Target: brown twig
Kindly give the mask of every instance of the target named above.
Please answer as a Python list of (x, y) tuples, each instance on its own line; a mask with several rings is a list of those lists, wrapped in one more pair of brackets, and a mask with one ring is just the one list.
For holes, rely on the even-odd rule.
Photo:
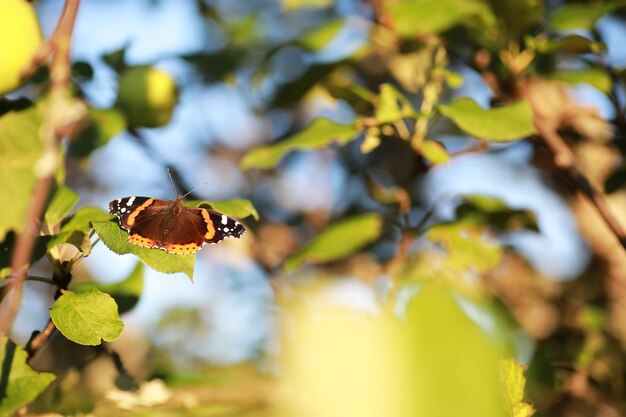
[(617, 220), (611, 211), (603, 193), (596, 188), (576, 167), (573, 153), (565, 141), (555, 129), (547, 128), (540, 123), (535, 124), (544, 143), (550, 148), (554, 155), (554, 161), (556, 166), (561, 169), (568, 178), (575, 186), (577, 191), (586, 197), (594, 206), (596, 210), (618, 240), (622, 247), (626, 250), (626, 234), (622, 226)]
[(37, 180), (32, 193), (31, 203), (27, 212), (23, 229), (17, 236), (11, 259), (12, 282), (5, 289), (4, 301), (0, 308), (0, 335), (7, 334), (11, 328), (21, 302), (23, 286), (34, 245), (39, 232), (39, 220), (45, 208), (51, 184), (57, 165), (60, 138), (59, 133), (64, 131), (77, 113), (67, 106), (70, 74), (70, 58), (69, 53), (71, 37), (80, 0), (66, 0), (61, 17), (53, 34), (42, 47), (40, 52), (27, 69), (31, 71), (51, 56), (50, 72), (51, 84), (49, 102), (45, 121), (41, 129), (41, 135), (44, 151), (35, 168)]
[(26, 350), (28, 355), (28, 361), (47, 343), (49, 339), (56, 329), (56, 327), (50, 318), (48, 323), (44, 329), (40, 332), (33, 332), (26, 346)]

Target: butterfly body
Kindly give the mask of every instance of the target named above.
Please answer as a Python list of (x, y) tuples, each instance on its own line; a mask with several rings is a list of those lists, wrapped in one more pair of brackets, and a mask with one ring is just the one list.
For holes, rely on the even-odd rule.
[(203, 208), (183, 206), (183, 197), (179, 195), (174, 201), (168, 201), (154, 198), (134, 196), (121, 198), (109, 202), (109, 213), (117, 216), (120, 227), (128, 232), (128, 238), (131, 243), (148, 248), (157, 248), (173, 254), (186, 254), (195, 253), (206, 243), (214, 244), (228, 237), (239, 237), (244, 233), (245, 229), (241, 223), (221, 213)]

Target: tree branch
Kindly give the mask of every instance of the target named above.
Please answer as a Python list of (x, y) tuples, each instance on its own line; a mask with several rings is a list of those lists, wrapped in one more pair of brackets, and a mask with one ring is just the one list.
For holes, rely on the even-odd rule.
[(45, 208), (52, 180), (57, 167), (59, 144), (63, 132), (67, 132), (67, 126), (79, 116), (80, 110), (68, 104), (70, 71), (70, 41), (80, 0), (66, 0), (63, 11), (56, 28), (49, 40), (45, 43), (27, 70), (34, 69), (51, 56), (51, 84), (49, 102), (44, 123), (41, 129), (41, 138), (44, 150), (40, 159), (34, 168), (37, 180), (32, 193), (31, 203), (27, 212), (23, 231), (17, 235), (11, 258), (12, 281), (5, 289), (4, 301), (0, 308), (0, 335), (7, 334), (11, 328), (21, 302), (23, 287), (35, 241), (39, 234), (40, 218)]
[(611, 231), (616, 237), (623, 248), (626, 250), (626, 233), (621, 225), (613, 214), (609, 206), (603, 193), (594, 186), (583, 173), (580, 172), (575, 165), (575, 158), (571, 150), (564, 140), (555, 129), (547, 128), (540, 123), (535, 123), (543, 142), (553, 151), (555, 165), (562, 170), (567, 177), (574, 185), (577, 192), (585, 196), (593, 205)]

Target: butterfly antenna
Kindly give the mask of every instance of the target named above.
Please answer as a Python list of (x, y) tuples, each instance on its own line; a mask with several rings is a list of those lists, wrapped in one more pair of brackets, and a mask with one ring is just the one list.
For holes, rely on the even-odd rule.
[(171, 170), (170, 168), (166, 168), (166, 170), (168, 174), (169, 178), (174, 190), (176, 195), (178, 195), (179, 194), (172, 176)]
[(210, 182), (211, 181), (207, 179), (202, 183), (190, 191), (186, 193), (186, 194), (182, 196), (183, 198), (192, 193), (200, 188), (204, 186)]

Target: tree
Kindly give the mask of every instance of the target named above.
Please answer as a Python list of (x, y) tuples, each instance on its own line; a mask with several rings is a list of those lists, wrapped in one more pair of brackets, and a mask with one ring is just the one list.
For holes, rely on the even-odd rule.
[[(141, 407), (145, 414), (170, 413), (331, 416), (431, 415), (530, 416), (536, 408), (543, 415), (620, 415), (624, 407), (624, 274), (626, 238), (623, 227), (624, 76), (616, 51), (622, 38), (624, 3), (616, 1), (566, 2), (471, 0), (405, 0), (358, 2), (292, 0), (280, 2), (156, 2), (141, 9), (144, 17), (159, 10), (187, 10), (185, 32), (199, 28), (195, 50), (163, 50), (158, 60), (139, 62), (133, 42), (84, 60), (70, 54), (72, 45), (92, 45), (74, 27), (93, 3), (66, 0), (53, 32), (42, 42), (27, 0), (0, 0), (0, 59), (11, 63), (0, 70), (0, 191), (5, 210), (0, 219), (0, 279), (4, 281), (0, 309), (0, 415), (56, 412), (65, 414), (126, 415)], [(160, 310), (148, 355), (127, 344), (134, 336), (125, 324), (146, 298), (143, 281), (156, 272), (161, 283), (187, 275), (173, 283), (202, 292), (204, 283), (234, 286), (262, 275), (261, 308), (233, 317), (204, 302)], [(83, 200), (101, 201), (115, 184), (96, 175), (139, 177), (150, 163), (184, 195), (184, 208), (165, 191), (112, 200), (110, 212)], [(218, 201), (204, 201), (191, 181), (211, 168), (220, 182), (231, 181)], [(214, 336), (219, 329), (236, 328), (251, 336), (248, 350), (232, 353)], [(125, 278), (113, 284), (98, 280), (108, 272), (103, 262), (90, 267), (84, 263), (109, 256), (111, 269), (129, 259), (136, 261)], [(49, 307), (49, 317), (41, 328), (21, 328), (15, 317)], [(41, 296), (25, 302), (24, 288), (34, 282), (54, 288), (53, 301)], [(102, 80), (114, 73), (117, 93), (106, 103)], [(581, 243), (560, 258), (549, 254), (566, 239)], [(139, 153), (128, 168), (119, 166), (116, 154)], [(5, 42), (33, 29), (20, 48)], [(97, 371), (99, 365), (116, 369), (110, 379)], [(1, 25), (6, 16), (30, 26)], [(211, 93), (224, 101), (205, 105)], [(231, 312), (242, 312), (245, 306), (231, 303)], [(197, 252), (205, 242), (219, 244)]]

